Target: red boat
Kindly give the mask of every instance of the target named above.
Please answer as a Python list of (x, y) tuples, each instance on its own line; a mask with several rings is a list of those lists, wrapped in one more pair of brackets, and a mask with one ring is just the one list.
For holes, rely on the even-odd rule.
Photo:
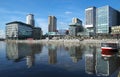
[(102, 53), (101, 51), (102, 56), (110, 57), (115, 54), (116, 51), (117, 53), (118, 49), (118, 44), (116, 43), (101, 43), (101, 47)]

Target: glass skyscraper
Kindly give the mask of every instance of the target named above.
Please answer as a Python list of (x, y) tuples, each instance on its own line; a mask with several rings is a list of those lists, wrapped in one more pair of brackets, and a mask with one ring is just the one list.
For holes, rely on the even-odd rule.
[(117, 11), (109, 6), (102, 6), (104, 7), (97, 8), (96, 13), (96, 33), (104, 34), (102, 33), (106, 34), (109, 34), (111, 30), (111, 26), (113, 26), (117, 24)]
[(96, 19), (96, 7), (90, 7), (86, 9), (85, 10), (85, 25), (87, 28), (90, 36), (94, 36), (94, 35), (96, 32), (95, 33), (96, 29), (95, 31)]

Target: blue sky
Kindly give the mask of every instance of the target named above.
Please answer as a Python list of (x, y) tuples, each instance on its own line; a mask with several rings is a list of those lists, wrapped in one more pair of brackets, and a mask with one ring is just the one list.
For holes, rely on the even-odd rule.
[(35, 25), (41, 27), (44, 33), (46, 33), (48, 29), (48, 17), (49, 15), (53, 15), (57, 17), (57, 29), (68, 29), (68, 24), (71, 23), (72, 18), (75, 17), (76, 17), (82, 20), (84, 25), (85, 17), (85, 9), (91, 6), (101, 7), (102, 6), (109, 5), (114, 8), (119, 10), (120, 8), (120, 0), (0, 0), (0, 31), (2, 35), (5, 33), (3, 33), (5, 30), (5, 23), (13, 21), (19, 21), (26, 22), (26, 15), (30, 13), (34, 14), (35, 18)]

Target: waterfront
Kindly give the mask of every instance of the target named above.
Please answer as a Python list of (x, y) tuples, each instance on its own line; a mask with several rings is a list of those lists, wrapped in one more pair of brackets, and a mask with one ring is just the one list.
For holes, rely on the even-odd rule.
[(7, 42), (9, 43), (4, 42), (0, 42), (0, 76), (3, 77), (44, 77), (49, 77), (47, 76), (54, 77), (102, 77), (106, 76), (111, 77), (118, 77), (119, 73), (120, 59), (120, 57), (118, 53), (113, 54), (113, 55), (111, 58), (105, 59), (101, 56), (101, 51), (100, 46), (99, 44), (95, 45), (89, 44), (80, 44), (80, 43), (72, 45), (71, 44), (57, 43), (44, 43), (40, 44), (40, 43), (35, 44), (29, 43), (21, 43)]

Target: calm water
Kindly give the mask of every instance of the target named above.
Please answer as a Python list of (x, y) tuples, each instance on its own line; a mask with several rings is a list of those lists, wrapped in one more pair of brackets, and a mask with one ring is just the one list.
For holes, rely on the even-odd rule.
[(102, 57), (101, 54), (100, 46), (90, 45), (78, 45), (74, 46), (58, 44), (26, 44), (20, 43), (18, 44), (14, 43), (10, 43), (0, 42), (0, 77), (102, 77), (106, 76), (111, 77), (118, 77), (120, 69), (119, 70), (120, 62), (120, 57), (118, 53), (114, 53), (112, 57), (108, 58)]

